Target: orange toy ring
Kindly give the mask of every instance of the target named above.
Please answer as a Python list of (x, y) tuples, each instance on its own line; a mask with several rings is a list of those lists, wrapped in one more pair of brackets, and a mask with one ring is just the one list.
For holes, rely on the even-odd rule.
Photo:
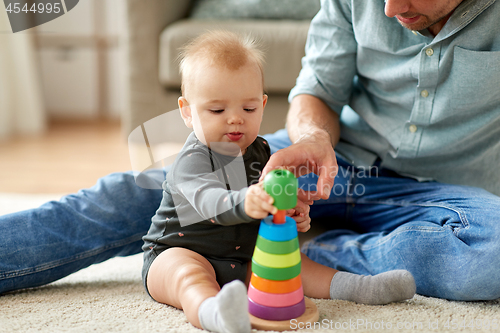
[(252, 273), (251, 279), (250, 283), (257, 289), (263, 292), (272, 293), (289, 293), (295, 291), (301, 287), (302, 285), (300, 274), (292, 279), (286, 280), (271, 280), (262, 278), (258, 276), (254, 273)]

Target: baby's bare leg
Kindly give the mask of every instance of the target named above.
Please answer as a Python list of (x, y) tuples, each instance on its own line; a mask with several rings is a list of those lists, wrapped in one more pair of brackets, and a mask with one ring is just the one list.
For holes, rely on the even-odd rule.
[(338, 271), (338, 270), (322, 265), (310, 259), (304, 254), (301, 253), (301, 277), (303, 284), (304, 294), (309, 297), (318, 298), (330, 298), (330, 285), (333, 277)]
[(248, 302), (245, 284), (241, 281), (237, 280), (227, 283), (221, 290), (217, 282), (215, 271), (207, 259), (195, 252), (182, 248), (171, 248), (161, 253), (154, 261), (148, 273), (147, 281), (148, 291), (156, 301), (174, 306), (184, 311), (189, 322), (198, 328), (202, 328), (210, 331), (224, 333), (250, 333), (251, 327), (248, 312)]
[(161, 253), (154, 261), (151, 266), (147, 278), (147, 285), (150, 295), (158, 302), (171, 305), (184, 311), (189, 322), (198, 328), (202, 328), (198, 316), (198, 310), (202, 302), (210, 297), (216, 296), (220, 289), (216, 279), (214, 269), (207, 259), (195, 252), (184, 248), (171, 248)]
[(304, 295), (316, 298), (327, 298), (353, 301), (357, 303), (376, 305), (405, 300), (413, 297), (415, 293), (416, 288), (413, 276), (408, 271), (402, 270), (397, 270), (385, 272), (374, 276), (364, 276), (345, 272), (341, 272), (317, 263), (308, 258), (306, 255), (302, 254), (302, 267), (301, 276), (303, 281)]

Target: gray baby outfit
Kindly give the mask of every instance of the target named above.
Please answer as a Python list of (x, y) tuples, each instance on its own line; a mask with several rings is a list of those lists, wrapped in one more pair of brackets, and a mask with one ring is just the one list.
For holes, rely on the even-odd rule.
[(220, 154), (209, 148), (198, 140), (193, 132), (188, 138), (184, 146), (172, 166), (163, 185), (163, 199), (154, 217), (148, 234), (143, 237), (144, 262), (142, 274), (145, 287), (146, 276), (153, 261), (163, 251), (172, 247), (183, 247), (194, 251), (204, 256), (214, 267), (217, 280), (220, 286), (235, 279), (245, 281), (248, 263), (251, 259), (255, 245), (260, 221), (249, 217), (244, 210), (244, 199), (248, 186), (258, 182), (262, 170), (270, 157), (270, 148), (265, 140), (259, 137), (248, 147), (244, 155), (236, 157)]

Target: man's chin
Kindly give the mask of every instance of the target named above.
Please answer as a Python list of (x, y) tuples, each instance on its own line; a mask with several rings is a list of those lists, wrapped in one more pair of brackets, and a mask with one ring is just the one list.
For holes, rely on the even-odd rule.
[(405, 24), (399, 21), (400, 24), (405, 28), (409, 30), (416, 31), (420, 31), (425, 29), (428, 28), (428, 25), (418, 24)]

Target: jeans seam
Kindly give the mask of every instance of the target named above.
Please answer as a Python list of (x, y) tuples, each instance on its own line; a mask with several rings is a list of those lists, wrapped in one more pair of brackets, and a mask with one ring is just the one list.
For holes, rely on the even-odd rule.
[(142, 238), (143, 234), (137, 234), (133, 236), (106, 246), (95, 249), (64, 259), (55, 261), (35, 267), (1, 273), (0, 276), (0, 280), (15, 278), (48, 270), (52, 269), (56, 267), (65, 265), (79, 260), (88, 258), (105, 252), (110, 249), (119, 247), (127, 245), (136, 242)]
[[(367, 250), (371, 250), (389, 241), (400, 234), (410, 231), (414, 231), (416, 230), (420, 231), (433, 232), (443, 232), (444, 230), (443, 228), (417, 227), (413, 226), (411, 227), (405, 227), (404, 230), (395, 230), (384, 237), (385, 238), (383, 242), (378, 241), (372, 245), (366, 245), (354, 240), (345, 242), (344, 245), (346, 247), (355, 247), (359, 249)], [(339, 247), (335, 245), (327, 244), (313, 240), (312, 240), (304, 244), (302, 248), (304, 253), (313, 245), (321, 248), (327, 250), (334, 252), (339, 251)]]
[(338, 251), (338, 247), (336, 245), (326, 244), (312, 240), (303, 245), (302, 250), (303, 253), (307, 253), (307, 252), (311, 247), (312, 245), (320, 247), (323, 249), (326, 249), (333, 252)]
[[(408, 206), (431, 207), (437, 207), (446, 209), (450, 210), (454, 212), (458, 215), (461, 222), (464, 228), (469, 228), (469, 223), (465, 213), (462, 209), (448, 205), (439, 204), (433, 203), (417, 203), (407, 202), (379, 201), (361, 200), (355, 203), (358, 204), (381, 204), (397, 206)], [(455, 235), (457, 233), (454, 231)]]
[(432, 227), (434, 228), (428, 227), (424, 227), (418, 226), (420, 227), (411, 226), (413, 227), (405, 227), (401, 230), (395, 230), (385, 236), (383, 241), (377, 241), (374, 245), (369, 245), (363, 244), (357, 241), (347, 241), (344, 246), (354, 246), (357, 248), (365, 250), (371, 250), (391, 240), (395, 237), (403, 233), (410, 231), (433, 232), (443, 232), (445, 228)]

